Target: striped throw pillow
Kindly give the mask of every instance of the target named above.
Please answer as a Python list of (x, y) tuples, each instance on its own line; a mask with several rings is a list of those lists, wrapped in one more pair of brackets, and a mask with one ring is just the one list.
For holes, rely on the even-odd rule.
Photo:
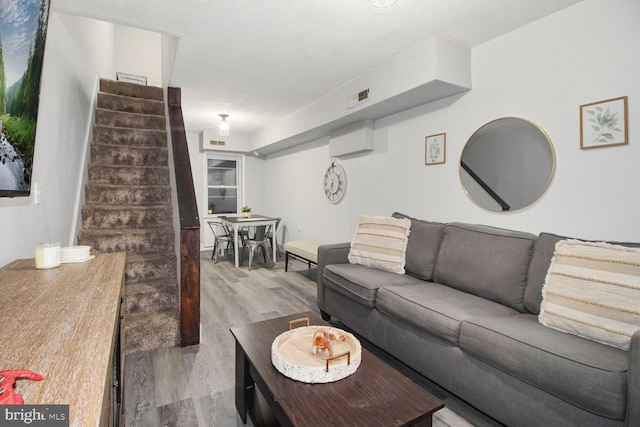
[(350, 263), (379, 269), (401, 274), (405, 274), (405, 255), (411, 223), (407, 218), (400, 219), (388, 217), (361, 215), (350, 247), (349, 258)]
[(574, 240), (563, 240), (556, 244), (554, 254), (543, 289), (543, 298), (539, 319), (543, 325), (565, 332), (623, 349), (628, 350), (631, 337), (640, 327), (640, 249), (599, 242), (593, 243)]

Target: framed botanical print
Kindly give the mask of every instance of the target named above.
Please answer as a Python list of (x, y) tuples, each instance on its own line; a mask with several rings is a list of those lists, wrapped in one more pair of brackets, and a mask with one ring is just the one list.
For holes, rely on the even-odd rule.
[(580, 106), (580, 145), (581, 149), (586, 149), (628, 144), (627, 105), (627, 96), (615, 98), (583, 105)]
[(446, 160), (446, 133), (439, 133), (441, 134), (430, 135), (425, 138), (425, 165), (445, 164)]

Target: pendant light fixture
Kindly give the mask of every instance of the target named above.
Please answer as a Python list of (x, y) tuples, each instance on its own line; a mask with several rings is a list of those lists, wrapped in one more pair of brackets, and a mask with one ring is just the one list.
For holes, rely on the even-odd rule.
[(392, 6), (398, 0), (369, 0), (370, 4), (375, 7), (380, 8), (386, 8)]
[(218, 114), (221, 118), (220, 126), (219, 128), (219, 132), (221, 136), (228, 136), (229, 134), (229, 125), (226, 119), (229, 115), (227, 114)]

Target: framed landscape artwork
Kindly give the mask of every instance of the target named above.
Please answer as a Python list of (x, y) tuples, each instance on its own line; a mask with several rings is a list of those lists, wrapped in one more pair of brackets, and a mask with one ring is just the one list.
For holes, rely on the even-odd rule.
[(627, 96), (581, 105), (580, 108), (580, 145), (581, 149), (586, 149), (628, 144), (627, 119)]
[(427, 136), (425, 139), (425, 165), (444, 164), (446, 160), (446, 133), (434, 134), (436, 135)]
[(3, 0), (0, 16), (0, 197), (29, 196), (30, 193), (41, 78), (49, 8), (49, 0)]

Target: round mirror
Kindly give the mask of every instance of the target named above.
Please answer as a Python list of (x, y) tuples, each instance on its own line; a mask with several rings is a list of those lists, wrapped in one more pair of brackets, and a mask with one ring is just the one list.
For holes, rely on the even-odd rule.
[(488, 210), (508, 212), (521, 209), (535, 202), (548, 188), (555, 171), (555, 153), (553, 145), (547, 134), (537, 125), (524, 119), (512, 117), (506, 117), (489, 122), (480, 128), (469, 138), (462, 152), (459, 169), (462, 186), (469, 197), (478, 205)]

